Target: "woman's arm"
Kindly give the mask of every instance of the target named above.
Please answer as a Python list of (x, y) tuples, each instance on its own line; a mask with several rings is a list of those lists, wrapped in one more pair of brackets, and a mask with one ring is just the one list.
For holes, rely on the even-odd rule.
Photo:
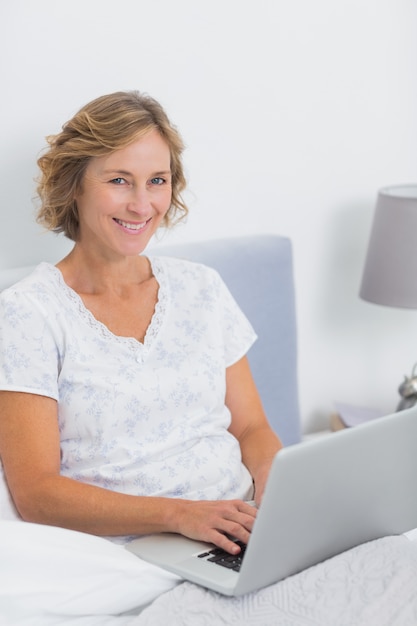
[(239, 500), (215, 502), (198, 502), (170, 498), (130, 496), (83, 483), (60, 475), (60, 443), (56, 401), (48, 397), (25, 393), (0, 391), (0, 453), (10, 491), (18, 511), (24, 520), (39, 523), (59, 526), (98, 535), (123, 535), (162, 532), (177, 532), (192, 538), (211, 542), (231, 552), (239, 551), (226, 535), (235, 536), (247, 543), (255, 515), (253, 508)]
[(226, 404), (231, 412), (232, 420), (229, 430), (238, 440), (241, 448), (243, 461), (253, 478), (255, 486), (255, 502), (259, 505), (263, 494), (266, 482), (273, 459), (278, 450), (282, 449), (282, 443), (269, 425), (263, 409), (261, 400), (252, 376), (247, 358), (245, 356), (226, 370)]

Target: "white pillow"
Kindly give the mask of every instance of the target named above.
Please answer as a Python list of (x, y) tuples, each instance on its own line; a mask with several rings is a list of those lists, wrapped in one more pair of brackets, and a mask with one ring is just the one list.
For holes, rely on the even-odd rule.
[[(47, 626), (56, 626), (63, 619), (91, 616), (106, 616), (117, 615), (138, 608), (138, 612), (162, 593), (174, 587), (180, 581), (178, 577), (143, 561), (120, 546), (104, 538), (69, 530), (19, 521), (0, 521), (0, 624), (16, 625), (20, 623)], [(91, 620), (91, 624), (95, 624), (97, 620)]]

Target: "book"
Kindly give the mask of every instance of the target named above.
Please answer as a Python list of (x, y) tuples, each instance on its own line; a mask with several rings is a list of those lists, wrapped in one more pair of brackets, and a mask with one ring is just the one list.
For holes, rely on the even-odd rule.
[(379, 409), (375, 408), (353, 405), (337, 402), (335, 406), (337, 412), (331, 415), (330, 422), (331, 430), (336, 431), (345, 428), (353, 427), (380, 417), (387, 413), (385, 413)]

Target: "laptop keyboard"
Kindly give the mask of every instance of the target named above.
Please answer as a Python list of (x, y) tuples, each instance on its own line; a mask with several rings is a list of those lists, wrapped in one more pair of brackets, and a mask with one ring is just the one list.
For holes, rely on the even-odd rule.
[(197, 557), (216, 564), (227, 568), (234, 571), (239, 572), (242, 563), (246, 548), (245, 544), (239, 541), (234, 542), (241, 548), (241, 552), (237, 555), (232, 555), (224, 550), (220, 548), (215, 548), (209, 551), (204, 552), (197, 555)]

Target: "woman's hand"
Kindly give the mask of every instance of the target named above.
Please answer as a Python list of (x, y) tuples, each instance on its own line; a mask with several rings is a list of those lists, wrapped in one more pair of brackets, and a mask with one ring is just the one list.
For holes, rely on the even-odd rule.
[(247, 503), (239, 500), (205, 501), (184, 501), (177, 501), (178, 509), (175, 519), (176, 524), (175, 531), (190, 538), (202, 541), (210, 542), (232, 554), (240, 553), (240, 549), (229, 537), (237, 539), (246, 544), (250, 536), (257, 512), (256, 508)]

